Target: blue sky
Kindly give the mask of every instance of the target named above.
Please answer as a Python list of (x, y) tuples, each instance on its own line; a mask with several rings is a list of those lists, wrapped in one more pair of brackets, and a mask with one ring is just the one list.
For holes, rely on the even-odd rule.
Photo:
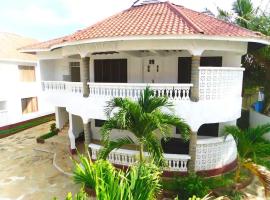
[[(0, 31), (5, 32), (10, 32), (38, 39), (42, 41), (66, 35), (76, 31), (76, 30), (84, 28), (94, 23), (129, 7), (130, 7), (135, 0), (4, 0), (1, 2), (0, 13)], [(218, 6), (224, 9), (230, 9), (234, 0), (169, 0), (172, 2), (195, 10), (202, 11), (205, 7), (215, 12), (217, 6)], [(260, 5), (261, 1), (266, 2), (270, 0), (253, 0), (254, 5)]]

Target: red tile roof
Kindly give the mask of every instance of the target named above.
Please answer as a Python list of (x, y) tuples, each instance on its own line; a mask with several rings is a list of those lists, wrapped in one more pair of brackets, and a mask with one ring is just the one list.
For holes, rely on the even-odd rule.
[(23, 48), (24, 50), (39, 49), (47, 49), (55, 45), (59, 45), (63, 43), (71, 42), (88, 39), (133, 36), (151, 36), (174, 35), (193, 35), (197, 34), (215, 36), (253, 37), (260, 37), (260, 34), (223, 21), (211, 16), (185, 8), (182, 6), (176, 5), (169, 2), (165, 2), (161, 3), (154, 3), (137, 6), (134, 6), (117, 14), (91, 26), (87, 28), (70, 35), (60, 38), (36, 44)]

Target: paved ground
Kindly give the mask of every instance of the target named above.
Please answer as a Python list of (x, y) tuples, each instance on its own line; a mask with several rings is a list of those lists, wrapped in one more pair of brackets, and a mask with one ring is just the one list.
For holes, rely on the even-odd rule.
[(64, 199), (64, 196), (70, 191), (74, 193), (79, 190), (79, 186), (74, 184), (71, 178), (59, 172), (52, 164), (53, 154), (34, 150), (35, 149), (49, 150), (50, 151), (57, 152), (56, 163), (63, 169), (68, 172), (72, 172), (72, 163), (67, 150), (67, 137), (57, 136), (53, 141), (49, 141), (44, 144), (37, 144), (35, 140), (37, 136), (48, 132), (51, 122), (20, 132), (15, 135), (0, 139), (0, 200), (44, 200), (51, 199), (55, 196), (60, 199)]

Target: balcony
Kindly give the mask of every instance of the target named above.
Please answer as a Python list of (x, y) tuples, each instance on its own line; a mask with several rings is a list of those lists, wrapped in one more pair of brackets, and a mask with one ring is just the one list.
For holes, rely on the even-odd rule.
[[(227, 138), (222, 137), (216, 138), (202, 139), (198, 139), (197, 144), (196, 167), (196, 171), (206, 171), (218, 169), (228, 166), (236, 160), (237, 156), (236, 144), (232, 136), (228, 136)], [(114, 150), (109, 154), (108, 159), (111, 163), (118, 165), (125, 166), (129, 166), (133, 164), (138, 161), (138, 151), (134, 150), (118, 149)], [(171, 172), (187, 172), (187, 164), (190, 159), (190, 155), (178, 154), (163, 154), (167, 165), (164, 170)], [(98, 153), (102, 146), (97, 144), (90, 144), (89, 146), (91, 149), (92, 155), (92, 159), (96, 161)], [(147, 157), (149, 153), (145, 152), (145, 157)]]
[[(190, 95), (193, 84), (168, 84), (164, 83), (160, 84), (132, 83), (96, 83), (92, 82), (88, 83), (90, 93), (88, 98), (83, 98), (83, 84), (79, 82), (47, 81), (42, 82), (42, 89), (50, 102), (56, 106), (62, 107), (66, 107), (68, 112), (86, 119), (101, 119), (106, 120), (106, 116), (104, 114), (104, 107), (106, 106), (106, 102), (114, 97), (128, 97), (132, 99), (137, 100), (140, 94), (146, 86), (150, 86), (154, 91), (156, 96), (166, 96), (173, 102), (175, 113), (186, 120), (195, 131), (203, 124), (208, 123), (213, 123), (231, 121), (240, 117), (241, 113), (241, 107), (242, 99), (241, 94), (242, 90), (243, 68), (225, 67), (200, 67), (198, 71), (198, 83), (199, 101), (197, 102), (190, 101)], [(223, 105), (231, 105), (228, 107)]]

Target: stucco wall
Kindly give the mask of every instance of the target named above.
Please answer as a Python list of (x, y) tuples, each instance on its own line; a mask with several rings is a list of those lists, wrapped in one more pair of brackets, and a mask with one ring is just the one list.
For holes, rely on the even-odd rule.
[[(40, 69), (38, 63), (20, 62), (6, 62), (0, 61), (0, 101), (6, 101), (6, 107), (7, 113), (4, 120), (0, 120), (3, 122), (0, 126), (11, 124), (48, 114), (53, 112), (53, 107), (50, 103), (45, 100), (41, 91), (40, 82)], [(19, 72), (18, 65), (24, 65), (35, 66), (36, 82), (21, 82), (19, 76)], [(22, 98), (27, 98), (29, 97), (38, 97), (38, 112), (26, 114), (22, 114), (21, 101)]]
[[(90, 56), (90, 82), (94, 82), (94, 59), (128, 59), (128, 75), (127, 73), (129, 83), (138, 83), (147, 82), (146, 67), (150, 59), (154, 59), (156, 65), (159, 65), (159, 73), (156, 74), (156, 83), (177, 83), (178, 79), (178, 57), (188, 57), (192, 55), (187, 51), (180, 51), (180, 52), (163, 56), (159, 55), (139, 57), (133, 55), (129, 53), (124, 53), (104, 55), (98, 55)], [(70, 71), (69, 62), (75, 61), (80, 62), (80, 59), (64, 58), (60, 59), (40, 60), (41, 68), (42, 80), (47, 81), (70, 81), (67, 79), (70, 75)], [(228, 67), (241, 67), (241, 55), (237, 53), (221, 51), (204, 51), (203, 56), (222, 56), (223, 60), (221, 65)]]
[[(249, 118), (250, 126), (251, 127), (256, 127), (256, 126), (265, 124), (270, 123), (270, 116), (266, 116), (266, 115), (259, 113), (252, 109), (250, 109), (250, 115), (249, 113), (250, 119)], [(270, 132), (266, 135), (266, 139), (270, 141)]]

